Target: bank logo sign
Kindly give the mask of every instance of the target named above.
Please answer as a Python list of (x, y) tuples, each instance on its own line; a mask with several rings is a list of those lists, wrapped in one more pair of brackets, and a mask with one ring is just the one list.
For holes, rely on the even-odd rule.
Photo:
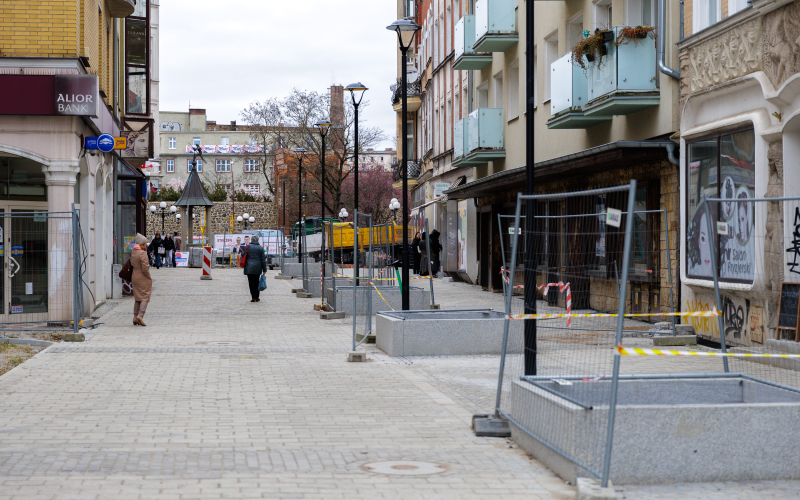
[(100, 151), (106, 153), (111, 152), (114, 148), (115, 142), (114, 137), (108, 134), (103, 134), (98, 137), (97, 146)]
[(55, 91), (55, 115), (88, 116), (97, 117), (97, 100), (99, 99), (98, 84), (98, 77), (94, 75), (55, 75), (55, 83), (54, 87)]

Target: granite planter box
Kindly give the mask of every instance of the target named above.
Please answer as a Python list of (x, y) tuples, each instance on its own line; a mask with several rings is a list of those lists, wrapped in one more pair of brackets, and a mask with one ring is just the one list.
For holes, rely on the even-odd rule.
[[(504, 313), (488, 309), (467, 311), (449, 310), (437, 310), (412, 312), (395, 311), (378, 313), (376, 323), (376, 346), (391, 356), (477, 355), (494, 354), (501, 354), (504, 323)], [(509, 353), (522, 353), (521, 334), (509, 337)]]
[[(399, 287), (383, 286), (376, 286), (386, 300), (386, 303), (373, 287), (362, 282), (359, 287), (363, 291), (359, 292), (357, 303), (359, 314), (366, 314), (368, 302), (364, 298), (370, 295), (372, 302), (372, 315), (382, 311), (400, 310), (402, 306), (402, 299)], [(343, 312), (352, 317), (353, 309), (353, 280), (348, 278), (336, 278), (336, 290), (326, 289), (328, 305), (335, 306), (337, 311)], [(430, 309), (430, 292), (421, 288), (411, 286), (410, 291), (410, 306), (412, 310), (423, 309)], [(371, 289), (371, 293), (364, 291), (368, 288)]]
[[(615, 485), (726, 481), (783, 480), (800, 478), (800, 448), (796, 445), (799, 435), (793, 424), (800, 420), (800, 393), (777, 388), (736, 374), (723, 378), (663, 379), (628, 378), (620, 380), (609, 478)], [(593, 408), (585, 409), (553, 393), (525, 381), (512, 382), (509, 402), (502, 406), (510, 409), (512, 439), (565, 480), (575, 484), (576, 477), (593, 477), (587, 471), (540, 443), (531, 434), (549, 442), (563, 452), (597, 471), (602, 471), (608, 419), (608, 406), (611, 384), (610, 380), (593, 381), (571, 380), (571, 386), (540, 379), (539, 384)]]
[[(285, 263), (283, 268), (281, 270), (281, 274), (285, 276), (303, 277), (303, 264), (299, 263)], [(319, 277), (321, 274), (321, 263), (315, 262), (310, 262), (306, 263), (308, 275), (312, 277)], [(326, 275), (330, 275), (333, 269), (331, 264), (329, 262), (326, 266)]]

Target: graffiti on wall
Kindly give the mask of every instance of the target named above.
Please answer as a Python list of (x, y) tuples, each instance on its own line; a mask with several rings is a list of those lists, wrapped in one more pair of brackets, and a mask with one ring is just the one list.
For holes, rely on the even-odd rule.
[(795, 207), (794, 228), (792, 234), (791, 246), (786, 249), (787, 257), (787, 265), (790, 273), (800, 274), (800, 207)]
[(160, 130), (165, 132), (176, 131), (182, 131), (182, 122), (161, 121), (160, 124)]
[[(730, 345), (749, 345), (754, 342), (763, 343), (764, 331), (763, 308), (753, 306), (750, 300), (732, 296), (723, 295), (721, 310), (726, 341)], [(696, 333), (701, 336), (712, 339), (719, 339), (719, 322), (717, 317), (688, 317), (689, 322), (694, 328)], [(714, 306), (713, 296), (707, 300), (699, 297), (694, 299), (686, 301), (686, 312), (705, 312), (712, 311)]]

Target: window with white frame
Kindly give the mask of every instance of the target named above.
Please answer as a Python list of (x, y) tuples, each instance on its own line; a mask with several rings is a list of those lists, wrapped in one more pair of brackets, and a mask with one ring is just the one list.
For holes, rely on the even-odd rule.
[(444, 149), (446, 150), (451, 147), (451, 137), (452, 107), (452, 100), (447, 100), (446, 107), (445, 117), (444, 138)]
[(593, 29), (609, 29), (613, 26), (612, 9), (611, 0), (600, 0), (595, 3), (594, 8), (594, 24)]
[(489, 108), (489, 97), (488, 80), (481, 85), (477, 89), (477, 108)]
[(250, 145), (253, 146), (258, 145), (258, 141), (257, 137), (251, 137), (249, 141)]
[(167, 173), (174, 173), (175, 163), (174, 159), (170, 159), (166, 161), (166, 169)]
[(721, 9), (720, 0), (695, 0), (692, 5), (692, 25), (693, 33), (696, 33), (716, 23), (720, 20), (720, 15)]
[(502, 70), (493, 76), (494, 98), (494, 102), (493, 106), (496, 108), (503, 108), (503, 92), (504, 88), (503, 81), (503, 75)]
[(557, 31), (545, 38), (544, 51), (544, 73), (543, 98), (542, 103), (546, 102), (550, 100), (551, 88), (551, 66), (558, 58), (558, 33)]
[(748, 5), (748, 0), (728, 0), (728, 17), (729, 17), (740, 11), (744, 10)]
[(244, 187), (245, 192), (252, 194), (259, 194), (260, 192), (260, 185), (258, 184), (245, 184)]
[(507, 75), (507, 119), (511, 120), (519, 116), (520, 88), (520, 81), (519, 62), (518, 60), (511, 63), (508, 68)]
[(259, 160), (255, 159), (246, 159), (244, 163), (244, 171), (249, 173), (252, 172), (258, 172), (259, 170)]
[(169, 149), (176, 149), (176, 137), (169, 137)]
[[(203, 171), (203, 160), (198, 158), (196, 161), (197, 161), (197, 172), (202, 173)], [(191, 172), (192, 163), (192, 159), (187, 159), (187, 172)]]
[(199, 137), (194, 137), (193, 140), (193, 145), (201, 145), (201, 138)]
[(229, 159), (216, 159), (216, 172), (230, 172), (231, 170), (231, 160)]
[(625, 5), (625, 24), (629, 26), (655, 26), (656, 22), (657, 6), (657, 0), (626, 0)]
[(156, 162), (157, 166), (157, 173), (162, 173), (162, 167), (161, 162)]
[(221, 140), (220, 144), (223, 145), (229, 145), (229, 137), (222, 137)]
[(567, 21), (567, 47), (573, 47), (583, 39), (583, 16), (582, 12), (579, 12)]
[(449, 4), (446, 9), (445, 22), (445, 55), (447, 55), (452, 51), (451, 44), (451, 39), (450, 35), (451, 31), (451, 7)]
[(222, 185), (226, 192), (230, 192), (231, 190), (231, 185), (229, 184), (222, 184)]

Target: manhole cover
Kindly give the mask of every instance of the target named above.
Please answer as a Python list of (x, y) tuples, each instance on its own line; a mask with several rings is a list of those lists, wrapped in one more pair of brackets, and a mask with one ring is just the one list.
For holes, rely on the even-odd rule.
[(251, 345), (253, 342), (239, 341), (200, 341), (195, 344), (202, 345), (225, 346), (232, 346)]
[(393, 461), (387, 461), (371, 462), (360, 466), (361, 469), (368, 472), (391, 475), (428, 475), (437, 474), (449, 471), (450, 467), (446, 465), (421, 461), (408, 461), (397, 460)]

